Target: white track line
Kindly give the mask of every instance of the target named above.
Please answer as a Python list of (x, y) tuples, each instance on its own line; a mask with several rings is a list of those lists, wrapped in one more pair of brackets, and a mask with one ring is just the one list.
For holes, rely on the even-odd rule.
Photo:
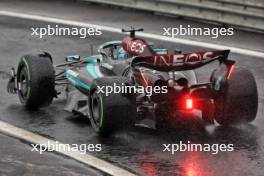
[[(154, 34), (142, 32), (143, 33), (138, 33), (137, 36), (155, 39), (179, 44), (183, 44), (187, 45), (205, 47), (205, 48), (214, 49), (221, 49), (219, 50), (229, 49), (234, 53), (264, 58), (264, 53), (262, 52), (251, 50), (234, 47), (216, 44), (212, 44), (204, 42), (175, 38), (170, 38), (165, 36)], [(50, 17), (38, 15), (27, 14), (23, 13), (6, 11), (1, 11), (0, 9), (0, 15), (5, 16), (20, 18), (40, 21), (54, 23), (72, 26), (84, 27), (88, 27), (101, 28), (102, 30), (117, 33), (121, 33), (121, 29), (107, 26), (92, 24), (78, 21), (68, 20)]]
[[(88, 154), (82, 154), (78, 151), (70, 150), (72, 151), (61, 151), (57, 150), (55, 151), (63, 155), (74, 159), (82, 163), (86, 164), (104, 172), (113, 176), (137, 176), (125, 170), (111, 164), (107, 162), (92, 156)], [(14, 126), (2, 121), (0, 121), (0, 132), (1, 132), (14, 137), (20, 139), (24, 140), (30, 143), (47, 145), (49, 141), (49, 144), (54, 144), (55, 146), (56, 142), (55, 141), (33, 133), (20, 128)], [(62, 145), (64, 144), (60, 143), (58, 144)]]

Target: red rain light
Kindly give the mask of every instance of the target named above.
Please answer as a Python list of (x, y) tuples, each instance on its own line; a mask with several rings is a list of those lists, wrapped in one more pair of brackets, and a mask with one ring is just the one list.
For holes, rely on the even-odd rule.
[(186, 101), (186, 109), (192, 109), (193, 107), (193, 100), (191, 98), (187, 98)]
[(234, 65), (232, 65), (229, 70), (227, 77), (228, 81), (230, 79), (231, 73), (232, 73), (234, 69)]

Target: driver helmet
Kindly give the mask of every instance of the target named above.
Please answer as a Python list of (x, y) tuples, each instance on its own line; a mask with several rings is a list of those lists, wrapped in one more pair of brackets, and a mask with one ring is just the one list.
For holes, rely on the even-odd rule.
[(120, 48), (117, 53), (117, 60), (124, 60), (126, 56), (126, 53), (124, 49), (122, 48)]

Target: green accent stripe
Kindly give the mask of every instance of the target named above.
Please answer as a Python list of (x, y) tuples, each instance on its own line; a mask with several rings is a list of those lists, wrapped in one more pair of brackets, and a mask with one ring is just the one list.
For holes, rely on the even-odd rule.
[(31, 88), (32, 87), (28, 86), (27, 93), (27, 98), (31, 97), (30, 96)]
[(99, 95), (100, 103), (100, 120), (99, 127), (101, 128), (102, 127), (104, 118), (103, 119), (104, 115), (103, 117), (104, 112), (103, 109), (103, 104), (101, 95)]
[(95, 64), (93, 63), (88, 63), (86, 67), (88, 72), (89, 72), (89, 73), (94, 79), (98, 78), (98, 76), (94, 70), (94, 68)]
[(86, 84), (82, 82), (77, 78), (74, 76), (70, 74), (66, 71), (65, 74), (66, 77), (71, 80), (75, 83), (75, 85), (79, 86), (87, 90), (90, 90), (90, 86), (89, 86)]
[[(99, 113), (100, 117), (99, 126), (99, 131), (101, 127), (102, 128), (104, 121), (104, 113), (103, 102), (102, 97), (99, 93), (98, 97), (99, 95), (99, 99), (100, 103), (99, 101), (100, 105), (99, 110), (100, 115)], [(99, 86), (94, 82), (93, 84), (97, 86)]]
[(24, 56), (22, 59), (22, 63), (23, 61), (27, 69), (28, 79), (29, 81), (31, 78), (31, 76), (29, 71), (29, 69), (30, 71), (29, 66)]

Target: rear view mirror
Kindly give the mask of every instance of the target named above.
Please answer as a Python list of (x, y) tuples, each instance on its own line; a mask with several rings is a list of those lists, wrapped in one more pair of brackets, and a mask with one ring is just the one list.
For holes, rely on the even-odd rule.
[(183, 52), (179, 49), (174, 49), (174, 54), (181, 54)]
[(153, 49), (156, 54), (159, 55), (164, 55), (168, 54), (168, 49), (164, 49), (157, 48)]
[(65, 59), (66, 62), (79, 61), (80, 60), (80, 56), (78, 55), (74, 55), (70, 56), (66, 56)]

